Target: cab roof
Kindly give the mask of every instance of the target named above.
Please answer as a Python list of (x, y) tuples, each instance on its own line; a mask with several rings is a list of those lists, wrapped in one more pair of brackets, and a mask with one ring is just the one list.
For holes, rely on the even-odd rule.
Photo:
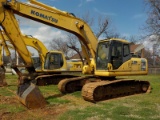
[(104, 39), (99, 41), (99, 42), (112, 41), (119, 41), (120, 42), (129, 44), (130, 42), (124, 39), (116, 38), (110, 38), (108, 39)]

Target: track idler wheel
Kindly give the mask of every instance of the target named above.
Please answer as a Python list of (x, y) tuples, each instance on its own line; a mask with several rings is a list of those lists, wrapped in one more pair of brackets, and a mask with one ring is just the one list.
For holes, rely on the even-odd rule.
[(151, 87), (149, 82), (145, 81), (147, 83), (142, 84), (141, 88), (142, 90), (142, 92), (146, 93), (150, 93), (152, 88)]
[(40, 91), (38, 87), (32, 83), (30, 84), (26, 83), (21, 85), (18, 87), (18, 93), (17, 93), (19, 101), (27, 107), (27, 108), (32, 109), (43, 108), (46, 104), (45, 98), (43, 96)]

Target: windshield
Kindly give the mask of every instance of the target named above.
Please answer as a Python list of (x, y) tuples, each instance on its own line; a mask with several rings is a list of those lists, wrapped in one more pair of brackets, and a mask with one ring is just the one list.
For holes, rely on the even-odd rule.
[(63, 59), (61, 54), (57, 53), (50, 53), (48, 54), (47, 54), (45, 63), (44, 68), (47, 69), (58, 69), (62, 67), (63, 65)]
[(108, 59), (109, 51), (109, 42), (101, 42), (100, 44), (99, 42), (97, 49), (96, 64), (96, 69), (99, 70), (107, 70)]

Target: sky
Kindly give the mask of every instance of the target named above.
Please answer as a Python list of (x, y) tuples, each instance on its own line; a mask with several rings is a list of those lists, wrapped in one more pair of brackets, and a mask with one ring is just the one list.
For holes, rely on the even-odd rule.
[[(145, 19), (146, 21), (147, 17), (144, 1), (145, 0), (38, 0), (38, 1), (64, 11), (66, 11), (70, 13), (74, 13), (77, 17), (78, 16), (84, 15), (85, 12), (88, 12), (96, 19), (94, 20), (98, 19), (98, 16), (104, 16), (108, 17), (111, 21), (111, 26), (120, 34), (128, 37), (133, 35), (136, 36), (140, 35), (142, 32), (140, 28), (145, 24)], [(18, 17), (18, 18), (20, 22), (21, 31), (25, 34), (30, 34), (39, 39), (41, 39), (47, 46), (48, 41), (50, 41), (49, 38), (52, 39), (53, 37), (57, 37), (60, 36), (65, 38), (66, 36), (60, 31), (56, 29), (56, 30), (47, 26), (33, 22), (29, 20), (28, 19), (25, 23), (23, 19)], [(18, 0), (22, 2), (27, 2), (27, 0)]]
[(146, 13), (145, 9), (144, 0), (48, 0), (46, 1), (42, 0), (38, 0), (40, 1), (46, 3), (44, 4), (49, 4), (56, 7), (56, 8), (73, 13), (76, 15), (83, 14), (87, 11), (89, 11), (97, 20), (96, 15), (97, 17), (100, 15), (109, 17), (112, 21), (112, 23), (117, 30), (119, 32), (122, 34), (131, 35), (135, 35), (139, 34), (139, 29), (144, 23), (146, 19)]

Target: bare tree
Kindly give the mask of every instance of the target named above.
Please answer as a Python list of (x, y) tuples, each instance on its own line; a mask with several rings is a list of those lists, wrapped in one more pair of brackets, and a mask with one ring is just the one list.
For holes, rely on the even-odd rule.
[[(84, 64), (83, 58), (81, 54), (80, 47), (79, 49), (80, 45), (80, 44), (76, 36), (71, 34), (68, 34), (68, 39), (69, 41), (67, 45), (69, 48), (75, 51), (76, 51), (76, 52), (79, 56), (83, 64)], [(79, 47), (78, 48), (78, 46), (79, 46)]]
[(49, 46), (51, 50), (56, 50), (61, 51), (66, 55), (64, 56), (69, 57), (69, 54), (70, 50), (67, 46), (67, 44), (68, 40), (64, 40), (64, 39), (60, 37), (61, 38), (55, 38), (50, 42), (50, 46)]
[(112, 30), (107, 30), (109, 31), (105, 32), (106, 38), (117, 38), (126, 39), (128, 37), (124, 36), (123, 36), (119, 33), (111, 29)]
[(143, 30), (147, 30), (149, 34), (148, 35), (148, 36), (155, 35), (157, 38), (157, 42), (160, 42), (160, 0), (145, 0), (146, 6), (149, 7), (148, 12), (148, 17), (146, 21), (146, 26), (144, 27), (145, 29)]
[[(157, 44), (157, 46), (159, 42), (160, 44), (160, 0), (145, 0), (145, 4), (147, 9), (148, 18), (147, 16), (145, 27), (144, 25), (143, 29), (146, 33), (147, 34), (142, 37), (148, 40), (148, 42), (153, 42)], [(150, 57), (148, 60), (149, 62), (152, 61), (155, 59), (152, 60)], [(152, 54), (153, 57), (154, 55), (154, 53), (150, 53)], [(155, 62), (150, 62), (153, 63)], [(149, 54), (148, 52), (147, 54)]]
[[(108, 30), (108, 24), (109, 18), (105, 16), (99, 15), (101, 16), (97, 17), (99, 19), (95, 19), (95, 16), (91, 16), (89, 11), (87, 12), (83, 15), (81, 16), (81, 20), (82, 19), (91, 27), (94, 25), (98, 25), (94, 28), (97, 28), (92, 32), (94, 32), (96, 37), (97, 37), (97, 39), (102, 35), (106, 33)], [(94, 24), (96, 22), (99, 24)]]
[(96, 37), (98, 38), (103, 34), (107, 32), (108, 28), (108, 19), (106, 16), (105, 18), (101, 16), (100, 16), (98, 20), (98, 31), (96, 33)]
[(133, 44), (136, 44), (140, 39), (136, 36), (132, 35), (127, 39)]

